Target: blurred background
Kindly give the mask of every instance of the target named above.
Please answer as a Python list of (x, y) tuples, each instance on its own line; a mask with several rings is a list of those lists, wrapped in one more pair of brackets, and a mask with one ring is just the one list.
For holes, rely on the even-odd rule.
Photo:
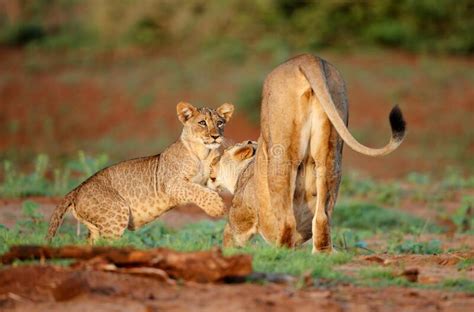
[[(175, 115), (175, 106), (181, 99), (200, 106), (216, 107), (226, 101), (236, 104), (235, 118), (227, 126), (226, 135), (235, 141), (258, 138), (259, 132), (259, 102), (263, 79), (278, 64), (295, 55), (308, 52), (321, 56), (338, 68), (346, 81), (350, 104), (350, 131), (364, 144), (375, 147), (384, 145), (390, 136), (388, 113), (394, 104), (400, 104), (408, 123), (408, 137), (399, 150), (385, 158), (373, 159), (345, 149), (344, 170), (382, 179), (392, 179), (411, 175), (417, 179), (449, 175), (468, 176), (474, 174), (474, 4), (472, 0), (423, 0), (375, 1), (323, 0), (319, 1), (275, 0), (186, 0), (120, 0), (0, 0), (0, 159), (2, 163), (0, 178), (19, 177), (21, 172), (43, 175), (59, 183), (67, 181), (77, 167), (85, 168), (86, 175), (106, 164), (134, 157), (158, 153), (178, 137), (181, 126)], [(56, 190), (60, 194), (67, 186)]]

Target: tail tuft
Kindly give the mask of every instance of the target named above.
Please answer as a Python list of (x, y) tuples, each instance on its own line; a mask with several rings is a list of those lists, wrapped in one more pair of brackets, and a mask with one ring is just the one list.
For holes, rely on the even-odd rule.
[(400, 106), (396, 105), (392, 109), (390, 113), (389, 118), (390, 123), (392, 132), (392, 136), (395, 141), (401, 141), (404, 139), (406, 131), (406, 123), (403, 116), (402, 112), (399, 107)]

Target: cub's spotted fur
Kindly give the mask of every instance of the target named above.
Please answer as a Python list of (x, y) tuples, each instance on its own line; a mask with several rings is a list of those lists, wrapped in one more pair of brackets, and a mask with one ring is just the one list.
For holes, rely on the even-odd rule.
[(65, 196), (64, 200), (58, 205), (51, 218), (47, 237), (49, 241), (55, 234), (62, 221), (67, 210), (71, 209), (75, 217), (89, 228), (89, 243), (94, 242), (98, 237), (111, 238), (119, 238), (127, 228), (136, 229), (154, 220), (173, 207), (180, 204), (195, 203), (211, 216), (221, 216), (224, 211), (224, 203), (217, 193), (203, 186), (208, 181), (210, 163), (220, 153), (219, 149), (224, 140), (223, 135), (225, 125), (231, 118), (234, 108), (232, 104), (224, 104), (217, 109), (197, 108), (188, 103), (180, 102), (177, 106), (177, 116), (184, 126), (180, 139), (167, 148), (163, 153), (153, 156), (124, 161), (99, 171)]

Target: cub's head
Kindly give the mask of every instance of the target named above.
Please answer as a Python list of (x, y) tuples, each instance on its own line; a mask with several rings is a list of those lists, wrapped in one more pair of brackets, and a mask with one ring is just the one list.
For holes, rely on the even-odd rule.
[(244, 141), (226, 149), (221, 156), (215, 158), (211, 165), (210, 176), (207, 185), (210, 188), (215, 190), (218, 189), (223, 188), (227, 189), (230, 193), (234, 194), (237, 181), (241, 173), (254, 158), (257, 147), (257, 142), (253, 141)]
[(184, 124), (183, 134), (183, 138), (192, 142), (204, 144), (209, 149), (218, 149), (223, 141), (223, 135), (225, 126), (232, 116), (235, 107), (231, 104), (225, 103), (216, 109), (204, 108), (197, 108), (190, 104), (185, 102), (181, 102), (177, 104), (177, 113), (179, 120)]

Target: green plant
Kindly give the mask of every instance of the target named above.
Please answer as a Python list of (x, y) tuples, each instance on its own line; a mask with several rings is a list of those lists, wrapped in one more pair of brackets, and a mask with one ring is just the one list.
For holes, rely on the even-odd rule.
[(101, 154), (96, 157), (91, 157), (86, 155), (83, 151), (78, 151), (78, 162), (73, 161), (69, 163), (70, 168), (77, 171), (82, 172), (89, 176), (93, 174), (101, 169), (105, 167), (109, 160), (108, 156), (105, 154)]
[(380, 181), (376, 182), (370, 178), (365, 178), (360, 176), (356, 173), (351, 173), (342, 177), (340, 194), (343, 196), (347, 197), (356, 196), (365, 197), (373, 199), (378, 203), (385, 204), (393, 206), (397, 206), (404, 195), (404, 191), (397, 182)]
[(427, 185), (431, 183), (431, 178), (429, 174), (425, 173), (416, 172), (412, 172), (407, 175), (406, 180), (411, 183), (419, 185)]
[(161, 26), (156, 21), (149, 17), (144, 17), (138, 21), (131, 27), (126, 36), (126, 40), (133, 44), (144, 47), (148, 47), (161, 44), (165, 41), (165, 34)]
[(399, 244), (394, 244), (389, 246), (388, 251), (392, 253), (403, 254), (439, 254), (443, 252), (441, 246), (441, 242), (438, 240), (431, 240), (427, 242), (419, 242), (410, 240), (406, 240)]
[(404, 233), (410, 233), (417, 234), (423, 229), (429, 232), (442, 232), (441, 228), (426, 221), (402, 212), (392, 209), (382, 208), (373, 204), (350, 201), (352, 202), (344, 201), (336, 205), (333, 215), (332, 224), (336, 227), (357, 230), (369, 231), (373, 233), (378, 232), (400, 231)]
[(447, 288), (452, 290), (456, 290), (470, 293), (474, 293), (474, 281), (464, 278), (460, 278), (458, 279), (447, 279), (442, 282), (442, 287)]
[(397, 275), (392, 269), (380, 266), (371, 266), (360, 269), (359, 274), (359, 278), (361, 279), (360, 284), (378, 287), (397, 285), (398, 286), (406, 286), (410, 284), (406, 279)]
[(340, 191), (341, 195), (349, 197), (350, 196), (365, 196), (369, 194), (376, 187), (376, 183), (372, 179), (368, 178), (361, 178), (358, 174), (354, 172), (350, 172), (349, 174), (343, 176), (341, 182)]
[(332, 237), (333, 243), (338, 250), (353, 251), (357, 252), (362, 251), (373, 253), (368, 247), (364, 239), (372, 235), (374, 231), (368, 230), (354, 230), (345, 228), (341, 228), (338, 226), (333, 230)]
[(474, 187), (474, 176), (470, 176), (466, 178), (462, 175), (460, 170), (458, 169), (452, 168), (448, 168), (442, 181), (442, 186), (449, 189), (471, 188)]
[[(76, 186), (85, 179), (104, 167), (109, 161), (107, 156), (103, 154), (96, 157), (86, 156), (84, 152), (80, 151), (77, 160), (71, 160), (66, 164), (65, 168), (56, 168), (51, 171), (49, 164), (49, 157), (44, 154), (39, 154), (34, 161), (34, 167), (32, 172), (27, 174), (19, 172), (11, 161), (3, 160), (3, 170), (2, 174), (3, 178), (0, 182), (0, 197), (11, 197), (41, 196), (62, 195)], [(71, 175), (72, 171), (76, 175), (73, 179)], [(52, 172), (52, 179), (49, 177)]]
[(1, 30), (0, 35), (0, 44), (18, 46), (23, 46), (35, 41), (38, 41), (44, 38), (46, 34), (44, 27), (40, 23), (33, 21), (28, 21), (26, 22), (18, 23), (9, 25)]
[(15, 167), (10, 161), (6, 160), (3, 163), (3, 183), (0, 184), (0, 196), (5, 197), (15, 197), (37, 195), (43, 195), (47, 193), (48, 183), (45, 177), (49, 161), (48, 156), (41, 154), (37, 156), (34, 162), (34, 167), (33, 172), (27, 175), (18, 172)]
[(451, 217), (452, 220), (456, 225), (459, 232), (472, 232), (474, 229), (474, 196), (463, 196), (462, 200), (461, 205), (455, 212)]
[(237, 250), (228, 250), (229, 253), (243, 252), (253, 255), (253, 262), (254, 270), (259, 272), (278, 273), (282, 273), (294, 275), (301, 275), (309, 272), (312, 276), (317, 278), (338, 279), (344, 279), (343, 275), (333, 269), (335, 266), (344, 264), (351, 260), (352, 256), (350, 253), (342, 252), (330, 255), (323, 254), (312, 256), (309, 246), (296, 250), (272, 247), (263, 242), (256, 242), (253, 244)]
[(467, 270), (471, 269), (474, 265), (474, 258), (467, 258), (462, 260), (457, 264), (457, 268), (460, 270)]

